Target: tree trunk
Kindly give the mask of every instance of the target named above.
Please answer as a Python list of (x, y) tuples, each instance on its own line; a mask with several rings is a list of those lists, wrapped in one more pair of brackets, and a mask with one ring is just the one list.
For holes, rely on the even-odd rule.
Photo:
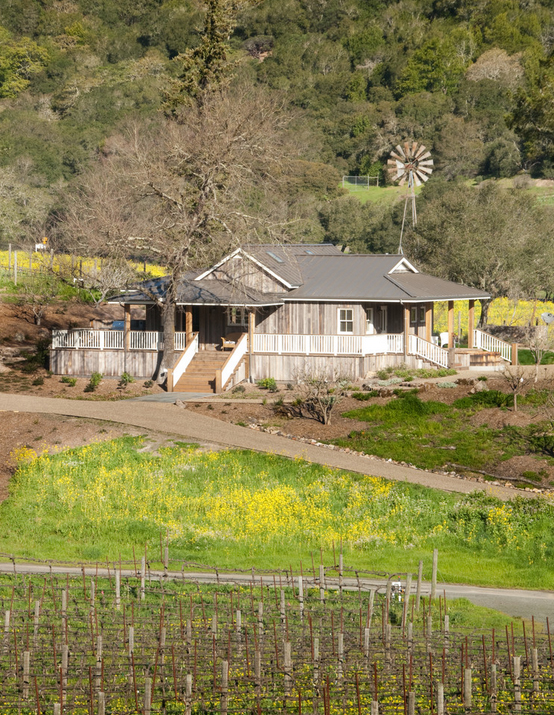
[(491, 299), (480, 299), (481, 307), (481, 314), (479, 322), (479, 327), (482, 328), (486, 327), (488, 320), (488, 313), (491, 301)]
[(174, 362), (175, 330), (175, 304), (168, 292), (166, 296), (166, 301), (163, 306), (162, 313), (163, 334), (164, 344), (160, 376), (164, 376), (158, 378), (160, 383), (165, 381), (166, 370), (173, 368)]

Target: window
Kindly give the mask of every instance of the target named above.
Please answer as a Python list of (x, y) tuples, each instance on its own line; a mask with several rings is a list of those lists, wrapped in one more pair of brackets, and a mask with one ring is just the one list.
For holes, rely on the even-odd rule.
[(227, 309), (227, 324), (230, 326), (240, 326), (244, 327), (248, 326), (248, 311), (246, 308), (236, 307), (232, 307)]
[(417, 307), (412, 307), (410, 310), (410, 322), (411, 324), (415, 324), (417, 323), (417, 319), (418, 311)]
[(283, 260), (274, 253), (270, 251), (267, 251), (267, 254), (275, 260), (275, 261), (279, 263), (283, 263)]
[(420, 306), (420, 322), (424, 324), (426, 321), (426, 311), (425, 306)]
[(366, 334), (371, 335), (369, 334), (374, 334), (375, 330), (374, 325), (374, 318), (373, 307), (365, 308), (366, 318)]
[(353, 309), (339, 309), (339, 333), (353, 333)]

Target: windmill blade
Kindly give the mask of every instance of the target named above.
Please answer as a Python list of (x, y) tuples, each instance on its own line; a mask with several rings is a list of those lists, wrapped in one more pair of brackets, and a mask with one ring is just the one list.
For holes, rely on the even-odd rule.
[(418, 148), (418, 142), (414, 141), (412, 144), (410, 153), (412, 158), (416, 159), (416, 156)]
[(400, 180), (398, 185), (402, 187), (405, 183), (408, 177), (408, 175), (409, 174), (405, 173), (404, 174)]
[(407, 158), (411, 157), (410, 156), (410, 145), (408, 141), (404, 142), (404, 151)]
[(433, 171), (433, 169), (429, 167), (422, 166), (418, 166), (417, 171), (427, 173), (425, 174), (431, 175)]
[(404, 152), (400, 144), (399, 144), (395, 147), (398, 154), (405, 159), (406, 157)]
[(423, 153), (425, 153), (427, 150), (425, 145), (420, 145), (420, 146), (416, 153), (415, 152), (414, 158), (419, 159)]
[(434, 163), (432, 159), (428, 159), (426, 160), (418, 161), (418, 166), (433, 166), (434, 164)]
[(421, 181), (426, 182), (428, 181), (429, 177), (428, 175), (422, 173), (421, 174), (419, 169), (417, 169), (416, 168), (415, 173), (421, 180)]
[(427, 160), (431, 157), (431, 153), (427, 151), (425, 153), (418, 157), (417, 158), (418, 162), (425, 161), (423, 160)]
[(406, 159), (404, 158), (406, 157), (401, 156), (393, 151), (391, 153), (391, 157), (392, 157), (397, 160), (401, 161), (404, 163)]
[(422, 185), (422, 183), (418, 175), (417, 171), (416, 170), (413, 174), (413, 182), (415, 183), (416, 187), (418, 187)]

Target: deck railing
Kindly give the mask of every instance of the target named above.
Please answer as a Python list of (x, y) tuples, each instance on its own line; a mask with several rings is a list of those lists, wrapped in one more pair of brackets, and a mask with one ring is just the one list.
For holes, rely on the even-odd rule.
[[(72, 349), (84, 349), (115, 350), (124, 349), (124, 331), (116, 330), (71, 329), (73, 330), (52, 330), (52, 349), (59, 349), (67, 348)], [(163, 332), (157, 331), (129, 331), (129, 345), (131, 350), (139, 350), (158, 351), (163, 349)], [(175, 332), (175, 351), (184, 351), (186, 333), (182, 332)]]
[(248, 333), (243, 333), (221, 369), (216, 372), (216, 392), (223, 390), (237, 368), (248, 351)]
[(479, 348), (485, 351), (499, 353), (504, 360), (510, 363), (512, 362), (512, 348), (511, 344), (475, 328), (474, 333), (474, 347)]
[(448, 350), (440, 347), (416, 335), (409, 335), (409, 354), (415, 355), (439, 366), (447, 368), (448, 366)]
[(175, 386), (183, 375), (192, 361), (194, 357), (198, 352), (199, 346), (198, 333), (194, 333), (191, 341), (184, 352), (178, 358), (173, 368), (169, 371), (167, 383), (167, 390), (172, 392)]
[(403, 352), (403, 334), (381, 334), (361, 336), (345, 335), (296, 335), (274, 334), (253, 334), (253, 353), (299, 354), (306, 355), (330, 355), (337, 356), (342, 355), (357, 356)]

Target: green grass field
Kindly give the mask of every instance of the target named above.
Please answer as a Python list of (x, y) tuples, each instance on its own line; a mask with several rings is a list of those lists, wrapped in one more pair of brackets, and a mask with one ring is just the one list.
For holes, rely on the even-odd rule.
[[(357, 197), (363, 203), (370, 202), (382, 205), (391, 205), (399, 201), (404, 200), (408, 191), (406, 187), (392, 186), (381, 187), (373, 186), (366, 187), (360, 186), (356, 186), (349, 184), (345, 184), (345, 188), (353, 195)], [(421, 186), (415, 189), (417, 195), (421, 190)]]
[(347, 566), (373, 570), (416, 571), (419, 560), (423, 558), (429, 578), (432, 548), (440, 549), (440, 580), (502, 586), (554, 588), (554, 573), (550, 565), (554, 554), (554, 507), (549, 500), (517, 500), (507, 504), (487, 495), (461, 496), (281, 458), (277, 456), (238, 451), (207, 453), (181, 446), (161, 449), (158, 456), (145, 451), (143, 439), (129, 437), (54, 454), (38, 456), (26, 448), (19, 453), (19, 467), (12, 481), (9, 498), (0, 506), (0, 550), (17, 555), (47, 559), (89, 561), (128, 559), (148, 545), (150, 553), (159, 553), (160, 534), (169, 541), (170, 558), (217, 565), (221, 568), (299, 568), (301, 560), (306, 567), (321, 548), (328, 564), (342, 539)]

